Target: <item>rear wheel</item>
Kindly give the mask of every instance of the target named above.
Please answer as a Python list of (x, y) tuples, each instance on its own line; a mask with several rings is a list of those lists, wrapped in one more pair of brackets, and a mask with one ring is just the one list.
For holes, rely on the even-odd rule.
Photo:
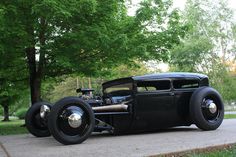
[[(34, 104), (33, 104), (27, 112), (25, 118), (25, 122), (27, 130), (33, 135), (37, 137), (46, 137), (51, 135), (48, 129), (47, 124), (47, 118), (46, 116), (48, 112), (50, 112), (51, 107), (52, 105), (50, 103), (46, 102), (38, 102)], [(44, 113), (42, 117), (42, 113), (41, 111), (41, 115), (40, 113), (40, 109), (42, 111), (42, 109), (45, 109), (45, 112), (43, 112)]]
[(81, 143), (89, 137), (92, 132), (94, 128), (95, 122), (94, 114), (91, 107), (90, 108), (89, 104), (77, 97), (67, 97), (58, 101), (53, 107), (50, 113), (48, 122), (48, 126), (51, 133), (55, 139), (61, 143), (66, 145), (71, 144), (77, 144)]
[(222, 99), (219, 93), (214, 89), (210, 87), (204, 87), (197, 89), (193, 94), (190, 101), (190, 114), (193, 120), (193, 121), (197, 126), (199, 128), (203, 130), (214, 130), (218, 128), (221, 124), (223, 120), (224, 116), (224, 107)]

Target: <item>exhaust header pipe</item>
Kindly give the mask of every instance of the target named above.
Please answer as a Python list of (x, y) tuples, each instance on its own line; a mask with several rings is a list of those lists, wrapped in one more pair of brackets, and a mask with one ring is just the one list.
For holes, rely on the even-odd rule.
[(128, 105), (122, 104), (118, 104), (114, 105), (110, 105), (104, 106), (92, 107), (93, 111), (98, 112), (124, 112), (128, 110)]

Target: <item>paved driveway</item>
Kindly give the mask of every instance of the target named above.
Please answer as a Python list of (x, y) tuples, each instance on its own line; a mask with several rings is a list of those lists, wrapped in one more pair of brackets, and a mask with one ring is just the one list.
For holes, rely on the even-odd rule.
[(2, 144), (2, 147), (0, 147), (0, 156), (2, 157), (7, 156), (5, 152), (6, 150), (11, 157), (82, 157), (100, 157), (104, 156), (117, 157), (132, 157), (143, 156), (156, 155), (162, 153), (166, 153), (180, 151), (197, 148), (203, 148), (208, 146), (212, 146), (225, 144), (232, 143), (236, 143), (236, 119), (223, 120), (224, 121), (220, 128), (215, 131), (207, 131), (207, 132), (199, 130), (194, 126), (188, 127), (183, 127), (171, 129), (155, 133), (142, 134), (130, 135), (116, 136), (112, 136), (107, 134), (97, 134), (92, 136), (83, 143), (82, 144), (65, 146), (60, 144), (51, 137), (47, 138), (36, 138), (28, 134), (24, 135), (4, 136), (0, 136), (0, 140)]
[(226, 111), (225, 114), (236, 114), (236, 111)]

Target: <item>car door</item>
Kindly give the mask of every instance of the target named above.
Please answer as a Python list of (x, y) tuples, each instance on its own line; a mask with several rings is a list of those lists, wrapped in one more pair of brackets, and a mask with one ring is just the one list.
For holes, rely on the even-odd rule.
[(176, 109), (178, 116), (177, 115), (176, 119), (180, 119), (178, 120), (183, 122), (181, 123), (190, 123), (189, 107), (190, 99), (193, 93), (199, 86), (199, 79), (193, 78), (177, 78), (179, 79), (174, 79), (173, 82), (174, 96), (175, 94), (174, 102), (176, 105)]
[(174, 97), (173, 93), (171, 89), (171, 80), (153, 80), (151, 81), (145, 81), (137, 82), (137, 93), (135, 97), (136, 98), (136, 102), (134, 110), (135, 110), (136, 125), (134, 125), (138, 128), (159, 128), (169, 126), (172, 120), (173, 107), (174, 103)]

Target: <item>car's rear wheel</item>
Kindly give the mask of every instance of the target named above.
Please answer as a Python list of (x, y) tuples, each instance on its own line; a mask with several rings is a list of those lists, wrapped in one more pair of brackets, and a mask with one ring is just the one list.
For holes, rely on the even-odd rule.
[(54, 138), (61, 143), (66, 145), (71, 144), (77, 144), (81, 143), (88, 138), (94, 129), (95, 121), (94, 114), (92, 109), (89, 105), (89, 104), (77, 97), (67, 97), (58, 101), (53, 107), (50, 113), (48, 121), (48, 126), (51, 133)]
[(29, 109), (26, 114), (25, 118), (25, 122), (27, 130), (33, 135), (37, 137), (46, 137), (51, 135), (48, 129), (47, 124), (47, 114), (49, 113), (52, 106), (50, 103), (46, 102), (38, 102), (34, 104), (29, 108)]
[(190, 101), (190, 115), (193, 121), (196, 125), (199, 128), (203, 130), (214, 130), (218, 128), (221, 124), (223, 120), (224, 116), (224, 107), (222, 99), (219, 93), (214, 89), (210, 87), (203, 87), (198, 89), (193, 93), (193, 94)]

